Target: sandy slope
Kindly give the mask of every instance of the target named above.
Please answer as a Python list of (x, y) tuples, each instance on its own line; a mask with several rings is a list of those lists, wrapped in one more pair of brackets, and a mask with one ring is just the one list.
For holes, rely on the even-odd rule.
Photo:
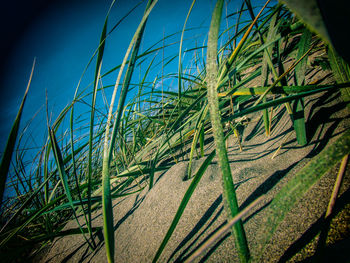
[[(261, 246), (259, 234), (263, 232), (267, 204), (288, 180), (315, 155), (321, 151), (338, 135), (349, 127), (348, 114), (343, 103), (339, 103), (339, 94), (324, 93), (318, 99), (312, 98), (306, 103), (308, 113), (307, 120), (308, 134), (314, 134), (307, 147), (299, 147), (296, 142), (290, 119), (282, 108), (278, 123), (274, 123), (272, 136), (267, 138), (258, 122), (259, 118), (252, 116), (250, 122), (243, 132), (243, 151), (240, 153), (235, 137), (229, 138), (229, 156), (240, 205), (245, 207), (260, 195), (265, 194), (264, 201), (258, 206), (243, 220), (251, 252), (254, 257)], [(151, 191), (145, 190), (138, 194), (115, 200), (114, 204), (115, 226), (115, 262), (151, 262), (163, 238), (191, 181), (183, 181), (188, 162), (184, 161), (176, 164), (164, 174), (158, 174), (158, 180)], [(211, 235), (227, 219), (223, 208), (221, 180), (218, 165), (214, 159), (195, 191), (174, 233), (161, 257), (160, 262), (172, 261), (183, 261), (200, 243)], [(320, 218), (326, 209), (335, 179), (337, 169), (333, 169), (316, 184), (287, 216), (265, 251), (262, 261), (272, 262), (289, 260), (289, 255), (302, 244), (311, 240), (320, 227)], [(56, 239), (52, 246), (42, 258), (40, 262), (106, 262), (102, 232), (95, 237), (99, 247), (95, 252), (90, 251), (81, 236), (73, 236)], [(349, 171), (345, 177), (338, 205), (338, 215), (333, 221), (331, 243), (349, 236), (350, 222), (349, 196), (350, 176)], [(232, 236), (227, 236), (201, 259), (210, 262), (237, 262)], [(294, 257), (292, 261), (304, 259), (313, 253), (316, 243), (314, 238), (311, 243)], [(94, 226), (102, 226), (102, 216), (98, 212), (94, 221)], [(276, 158), (270, 159), (284, 140), (284, 145)], [(204, 159), (194, 161), (197, 168)], [(67, 227), (75, 227), (75, 222), (70, 222)], [(212, 144), (208, 146), (207, 153), (213, 148)], [(337, 251), (334, 255), (342, 255)]]

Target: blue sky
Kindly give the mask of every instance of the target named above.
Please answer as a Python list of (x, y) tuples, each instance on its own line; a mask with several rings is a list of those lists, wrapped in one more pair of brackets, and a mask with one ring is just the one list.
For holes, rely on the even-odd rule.
[[(36, 56), (36, 65), (33, 79), (29, 94), (24, 110), (22, 126), (45, 104), (45, 93), (47, 89), (49, 104), (49, 110), (57, 113), (68, 103), (72, 100), (74, 92), (82, 72), (97, 46), (105, 17), (111, 1), (64, 1), (47, 7), (30, 20), (28, 25), (12, 45), (12, 51), (5, 62), (5, 70), (3, 75), (1, 88), (2, 94), (1, 98), (0, 133), (1, 137), (0, 148), (4, 148), (4, 138), (6, 138), (16, 114), (28, 80), (33, 60)], [(161, 39), (164, 30), (166, 34), (180, 30), (191, 2), (187, 1), (167, 1), (161, 0), (151, 14), (145, 34), (144, 47), (148, 46)], [(145, 7), (146, 0), (120, 25), (107, 41), (103, 66), (103, 70), (107, 70), (121, 63), (122, 57), (141, 18)], [(109, 20), (109, 26), (115, 23), (140, 1), (122, 0), (116, 2)], [(81, 84), (86, 86), (93, 78), (94, 63)], [(43, 109), (36, 119), (42, 122), (44, 114)], [(39, 136), (40, 131), (33, 131)], [(203, 3), (211, 1), (198, 1)], [(207, 16), (203, 15), (202, 21)]]
[[(0, 151), (4, 150), (5, 142), (16, 114), (28, 80), (33, 60), (36, 56), (36, 65), (34, 75), (25, 108), (22, 123), (22, 128), (41, 107), (41, 110), (31, 126), (34, 142), (32, 143), (39, 145), (43, 142), (46, 129), (45, 110), (45, 94), (47, 90), (49, 105), (49, 110), (55, 116), (66, 105), (72, 101), (75, 89), (82, 73), (92, 54), (97, 47), (104, 20), (110, 4), (110, 0), (83, 1), (78, 0), (70, 1), (55, 1), (41, 9), (30, 9), (26, 11), (34, 15), (22, 23), (22, 27), (14, 27), (16, 38), (11, 43), (11, 49), (8, 53), (3, 65), (0, 104), (0, 137)], [(166, 35), (176, 32), (182, 29), (188, 11), (192, 1), (188, 0), (159, 0), (149, 18), (142, 46), (144, 50)], [(107, 39), (102, 73), (121, 63), (127, 47), (135, 31), (144, 11), (147, 1), (143, 1), (129, 17), (121, 23), (113, 34)], [(203, 33), (202, 40), (206, 38), (205, 33), (208, 29), (212, 11), (216, 1), (210, 0), (197, 0), (192, 13), (188, 22), (188, 27), (197, 27), (202, 26), (203, 30), (196, 30), (196, 34)], [(139, 0), (117, 0), (112, 10), (109, 21), (110, 28), (133, 7), (138, 4)], [(94, 62), (82, 81), (82, 88), (93, 80)], [(230, 1), (230, 12), (236, 11), (240, 5), (240, 1)], [(25, 14), (12, 6), (14, 16), (19, 18)], [(165, 51), (175, 54), (179, 48), (178, 43)], [(109, 80), (111, 84), (116, 78), (118, 72), (114, 72)], [(179, 41), (181, 35), (177, 34), (171, 41)], [(185, 33), (185, 38), (192, 37), (194, 33)], [(175, 65), (172, 71), (176, 73), (177, 69)], [(188, 41), (190, 46), (195, 44)]]

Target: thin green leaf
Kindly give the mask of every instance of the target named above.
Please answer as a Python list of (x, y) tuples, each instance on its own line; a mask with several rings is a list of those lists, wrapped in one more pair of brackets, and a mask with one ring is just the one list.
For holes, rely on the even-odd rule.
[(106, 36), (108, 20), (109, 13), (106, 17), (101, 35), (96, 64), (94, 82), (94, 87), (92, 95), (91, 109), (90, 113), (89, 136), (88, 160), (87, 175), (88, 173), (88, 187), (87, 192), (88, 202), (87, 207), (88, 207), (87, 211), (88, 219), (87, 224), (89, 231), (90, 238), (94, 247), (96, 246), (92, 233), (91, 228), (92, 230), (91, 208), (91, 192), (92, 164), (93, 139), (94, 135), (94, 124), (95, 108), (98, 83), (100, 77), (100, 73), (102, 65), (102, 61), (104, 52)]
[(79, 227), (82, 231), (84, 237), (87, 243), (88, 243), (91, 249), (95, 246), (90, 243), (86, 237), (78, 220), (76, 214), (74, 207), (73, 200), (70, 189), (68, 181), (68, 178), (66, 174), (64, 165), (61, 151), (58, 145), (53, 129), (49, 126), (49, 135), (55, 159), (59, 174), (61, 182), (65, 191), (65, 193), (71, 208), (73, 212), (74, 217)]
[[(228, 215), (228, 218), (231, 219), (239, 213), (239, 209), (228, 158), (222, 124), (221, 123), (221, 116), (219, 108), (219, 104), (217, 91), (218, 81), (217, 77), (218, 71), (216, 59), (217, 57), (217, 50), (218, 34), (220, 25), (223, 3), (223, 1), (218, 0), (213, 13), (209, 33), (207, 55), (207, 65), (206, 69), (207, 73), (207, 83), (208, 95), (207, 93), (210, 116), (217, 153), (222, 175), (223, 193), (224, 205)], [(233, 227), (233, 233), (239, 257), (241, 262), (248, 262), (249, 260), (250, 254), (242, 221), (240, 219)]]
[(173, 233), (191, 197), (199, 182), (207, 168), (208, 167), (215, 156), (216, 153), (214, 149), (210, 154), (204, 161), (200, 167), (198, 171), (192, 180), (192, 181), (181, 202), (172, 222), (161, 244), (156, 253), (155, 257), (154, 257), (152, 262), (157, 262), (165, 247)]
[[(274, 46), (270, 45), (264, 51), (262, 62), (261, 76), (262, 76), (261, 80), (261, 84), (262, 86), (266, 86), (268, 82), (268, 76), (269, 72), (268, 70), (268, 66), (270, 66), (271, 71), (273, 71), (275, 77), (277, 74), (275, 71), (274, 66), (271, 59), (272, 55), (273, 47)], [(278, 27), (276, 23), (279, 13), (280, 12), (276, 12), (271, 19), (267, 36), (266, 42), (271, 42), (271, 40), (275, 39), (277, 35)], [(270, 132), (270, 123), (268, 111), (266, 108), (264, 111), (263, 109), (263, 117), (266, 135), (269, 136)], [(251, 6), (249, 9), (252, 14)], [(263, 102), (266, 102), (266, 98), (265, 98)], [(260, 38), (261, 40), (262, 42), (262, 38)]]
[[(307, 140), (305, 123), (304, 110), (303, 99), (298, 99), (293, 104), (293, 114), (292, 116), (294, 129), (295, 129), (297, 141), (299, 145), (303, 146), (307, 144)], [(297, 55), (296, 60), (299, 60), (303, 55), (309, 49), (311, 45), (311, 39), (312, 35), (310, 31), (305, 28), (300, 40), (298, 44), (298, 51)], [(300, 62), (295, 68), (296, 85), (300, 86), (304, 84), (307, 66), (307, 57), (304, 57)]]
[(23, 109), (27, 96), (31, 82), (34, 71), (36, 59), (34, 58), (30, 76), (24, 96), (23, 96), (21, 104), (15, 120), (12, 127), (8, 138), (6, 144), (4, 153), (1, 160), (0, 169), (0, 209), (1, 207), (7, 179), (8, 171), (9, 173), (10, 164), (15, 146), (18, 132)]
[[(112, 203), (110, 189), (110, 164), (116, 138), (117, 132), (119, 128), (122, 111), (124, 104), (130, 81), (134, 68), (137, 55), (148, 16), (158, 0), (153, 1), (149, 1), (147, 5), (145, 13), (133, 37), (126, 53), (117, 78), (111, 101), (106, 125), (103, 161), (102, 170), (103, 208), (104, 228), (105, 243), (106, 247), (107, 260), (109, 263), (114, 262), (114, 237), (113, 214)], [(115, 98), (125, 64), (133, 46), (134, 46), (127, 72), (125, 76), (123, 86), (118, 105), (117, 114), (115, 119), (110, 143), (108, 143), (109, 137), (109, 131), (112, 119), (112, 115)]]

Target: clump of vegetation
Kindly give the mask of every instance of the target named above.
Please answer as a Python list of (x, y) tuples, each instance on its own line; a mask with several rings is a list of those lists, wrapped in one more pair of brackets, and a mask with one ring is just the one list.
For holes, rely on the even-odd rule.
[[(10, 260), (16, 260), (21, 249), (25, 252), (34, 248), (38, 251), (56, 237), (74, 234), (82, 234), (91, 248), (95, 249), (94, 233), (101, 229), (92, 227), (92, 212), (102, 207), (104, 222), (103, 231), (108, 262), (114, 262), (113, 200), (132, 193), (128, 187), (136, 182), (139, 187), (136, 192), (153, 187), (155, 172), (165, 170), (188, 152), (189, 165), (187, 178), (192, 180), (168, 231), (154, 258), (156, 263), (171, 236), (195, 188), (212, 159), (217, 155), (221, 169), (225, 204), (229, 217), (229, 225), (226, 230), (232, 229), (241, 263), (250, 261), (250, 249), (247, 245), (243, 223), (240, 219), (247, 210), (240, 213), (228, 161), (225, 140), (231, 134), (237, 134), (237, 119), (254, 112), (261, 114), (267, 137), (271, 132), (271, 122), (275, 108), (285, 107), (292, 120), (299, 145), (307, 145), (305, 122), (303, 115), (303, 98), (326, 91), (337, 91), (341, 89), (345, 101), (349, 90), (349, 67), (336, 53), (333, 48), (307, 27), (283, 5), (266, 3), (257, 15), (249, 0), (243, 2), (240, 11), (226, 15), (226, 19), (234, 17), (234, 23), (221, 31), (223, 0), (219, 0), (214, 8), (207, 46), (203, 47), (195, 46), (185, 52), (193, 54), (193, 60), (184, 65), (182, 47), (187, 19), (181, 33), (179, 55), (162, 57), (161, 76), (149, 81), (152, 70), (157, 70), (155, 59), (159, 52), (164, 50), (166, 37), (144, 52), (139, 51), (149, 15), (157, 2), (150, 0), (121, 64), (105, 73), (101, 73), (104, 46), (111, 32), (107, 32), (108, 14), (101, 34), (100, 43), (88, 66), (96, 58), (95, 72), (92, 85), (83, 90), (78, 86), (72, 102), (63, 109), (54, 122), (47, 117), (48, 137), (33, 161), (28, 163), (22, 140), (29, 133), (28, 129), (19, 132), (19, 125), (27, 90), (10, 134), (1, 162), (0, 187), (1, 209), (0, 250)], [(286, 213), (309, 188), (326, 172), (349, 153), (350, 137), (348, 131), (326, 151), (317, 156), (284, 187), (269, 206), (269, 224), (266, 228), (265, 239), (269, 240)], [(322, 85), (318, 82), (310, 83), (305, 77), (309, 57), (321, 51), (329, 55), (318, 58), (314, 65), (333, 70), (337, 83)], [(205, 136), (214, 136), (216, 151), (205, 154)], [(192, 174), (191, 163), (196, 156), (207, 157), (196, 174)], [(88, 113), (76, 116), (76, 107), (90, 100)], [(105, 90), (112, 88), (111, 97), (104, 105), (96, 105), (97, 97), (105, 98)], [(178, 72), (166, 73), (166, 65), (178, 58)], [(114, 85), (103, 85), (103, 79), (119, 71)], [(77, 223), (77, 229), (64, 231), (63, 227), (73, 217)], [(175, 79), (176, 88), (162, 85), (165, 79)], [(147, 65), (141, 78), (134, 78), (134, 71)], [(246, 84), (255, 80), (260, 84), (248, 88)], [(188, 12), (188, 19), (195, 4), (194, 0)], [(84, 217), (84, 228), (80, 223), (78, 216)], [(223, 127), (229, 127), (228, 133), (223, 133)], [(4, 196), (5, 188), (10, 195)], [(201, 52), (206, 48), (206, 56)], [(286, 69), (287, 61), (292, 61)]]

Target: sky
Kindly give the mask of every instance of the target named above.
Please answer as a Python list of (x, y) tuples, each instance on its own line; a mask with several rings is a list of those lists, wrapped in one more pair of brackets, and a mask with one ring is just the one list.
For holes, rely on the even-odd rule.
[[(53, 113), (53, 119), (73, 99), (74, 93), (82, 73), (90, 58), (98, 46), (99, 40), (103, 25), (111, 0), (53, 0), (49, 1), (39, 0), (2, 1), (0, 32), (4, 39), (1, 43), (2, 54), (0, 58), (2, 62), (0, 66), (0, 87), (1, 91), (0, 102), (0, 152), (4, 149), (6, 141), (17, 112), (28, 81), (34, 57), (37, 59), (33, 78), (25, 106), (21, 124), (22, 129), (32, 117), (36, 116), (30, 127), (32, 131), (32, 144), (37, 147), (43, 143), (46, 131), (45, 102), (46, 91), (48, 97), (49, 111)], [(181, 30), (192, 1), (188, 0), (159, 0), (148, 20), (141, 48), (144, 50), (167, 35)], [(121, 63), (127, 47), (142, 17), (147, 1), (142, 2), (117, 28), (107, 39), (102, 69), (103, 73)], [(202, 39), (206, 39), (206, 33), (209, 27), (212, 11), (216, 1), (212, 0), (197, 0), (188, 22), (188, 27), (200, 27), (204, 29), (195, 31), (203, 33)], [(111, 12), (109, 19), (109, 28), (119, 20), (141, 1), (140, 0), (117, 0)], [(86, 87), (93, 79), (95, 60), (83, 79), (81, 86)], [(240, 5), (240, 1), (229, 1), (231, 12), (236, 11)], [(165, 50), (174, 54), (178, 53), (179, 44)], [(114, 82), (118, 72), (114, 72), (108, 81)], [(175, 42), (180, 40), (180, 33), (169, 41)], [(193, 32), (185, 33), (185, 38), (193, 37)], [(173, 73), (177, 70), (174, 66)]]
[[(110, 0), (88, 1), (52, 1), (48, 4), (39, 0), (35, 0), (33, 6), (24, 3), (16, 6), (10, 3), (2, 10), (3, 14), (8, 14), (1, 33), (6, 36), (5, 51), (2, 60), (4, 62), (1, 68), (0, 124), (1, 148), (2, 150), (18, 109), (28, 81), (34, 57), (36, 57), (36, 64), (33, 78), (28, 97), (25, 105), (22, 126), (40, 109), (40, 116), (44, 115), (45, 93), (48, 93), (49, 110), (57, 113), (68, 103), (73, 99), (75, 89), (82, 73), (91, 56), (97, 47), (105, 18), (111, 2)], [(191, 1), (167, 1), (161, 0), (154, 9), (148, 22), (149, 33), (146, 27), (144, 46), (161, 39), (164, 32), (173, 32), (181, 29)], [(145, 0), (115, 31), (107, 41), (103, 65), (103, 69), (109, 69), (119, 64), (142, 16), (146, 4)], [(109, 21), (110, 26), (115, 23), (141, 1), (127, 0), (121, 0), (115, 2)], [(89, 71), (81, 86), (87, 85), (93, 80), (93, 71)], [(40, 121), (44, 118), (37, 117)], [(94, 62), (91, 68), (93, 70)]]

